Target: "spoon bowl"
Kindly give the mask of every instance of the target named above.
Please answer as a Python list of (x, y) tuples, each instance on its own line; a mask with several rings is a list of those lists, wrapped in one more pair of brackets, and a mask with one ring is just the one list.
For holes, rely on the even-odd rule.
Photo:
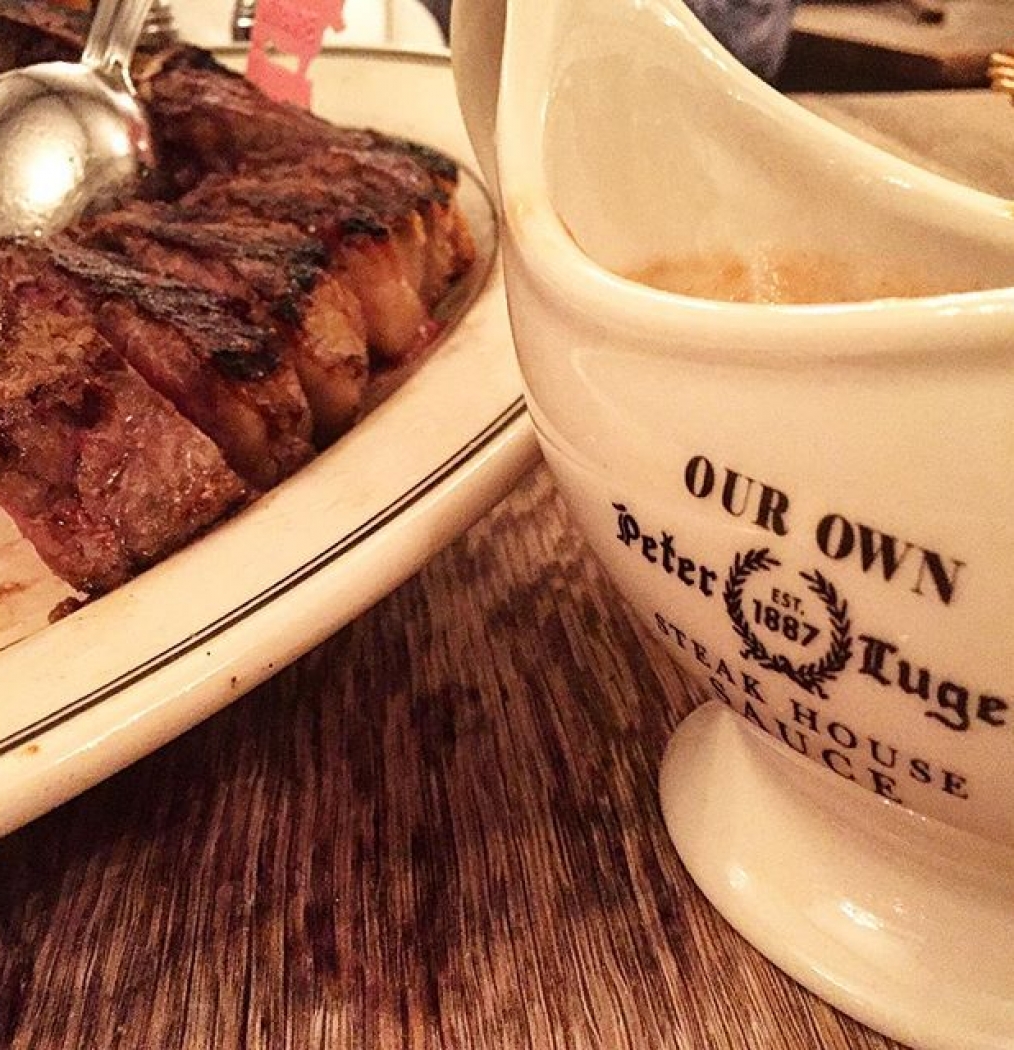
[(151, 0), (101, 0), (80, 63), (55, 62), (39, 64), (0, 76), (0, 236), (41, 237), (58, 232), (90, 209), (110, 204), (134, 190), (139, 180), (155, 165), (148, 125), (129, 78), (128, 66)]

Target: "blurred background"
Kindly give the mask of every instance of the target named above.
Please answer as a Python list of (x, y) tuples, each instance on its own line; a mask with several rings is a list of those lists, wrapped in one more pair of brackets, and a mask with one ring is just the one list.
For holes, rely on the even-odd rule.
[[(362, 46), (397, 47), (413, 50), (432, 51), (446, 49), (450, 0), (345, 0), (343, 12), (346, 28), (341, 34), (329, 33), (326, 42)], [(170, 0), (172, 11), (181, 36), (194, 43), (208, 47), (223, 46), (241, 37), (243, 28), (255, 14), (257, 0)]]
[[(753, 70), (786, 90), (907, 90), (985, 87), (990, 53), (1014, 46), (1014, 0), (706, 0), (688, 0), (690, 5), (721, 42)], [(367, 46), (390, 46), (415, 50), (443, 50), (447, 45), (451, 0), (345, 0), (346, 32), (329, 36), (328, 42)], [(181, 33), (196, 43), (215, 47), (230, 42), (236, 14), (253, 6), (256, 0), (171, 0)]]

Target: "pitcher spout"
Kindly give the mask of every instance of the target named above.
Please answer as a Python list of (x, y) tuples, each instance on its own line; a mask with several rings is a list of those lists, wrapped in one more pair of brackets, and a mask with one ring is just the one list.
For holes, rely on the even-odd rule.
[(497, 162), (495, 144), (496, 117), (502, 62), (506, 8), (506, 0), (459, 0), (452, 6), (450, 35), (452, 66), (460, 107), (467, 132), (484, 177), (494, 197), (498, 195)]
[[(1014, 285), (1010, 204), (957, 186), (875, 149), (802, 109), (738, 63), (680, 0), (558, 0), (550, 5), (534, 0), (455, 0), (452, 29), (452, 54), (462, 110), (485, 176), (497, 191), (507, 224), (525, 251), (525, 229), (542, 238), (556, 228), (580, 250), (586, 265), (620, 276), (650, 276), (665, 260), (725, 257), (742, 262), (747, 255), (763, 272), (776, 268), (783, 248), (854, 260), (910, 259), (917, 244), (919, 267), (933, 278), (925, 295)], [(870, 286), (855, 298), (881, 298), (894, 292)], [(690, 286), (686, 294), (715, 298), (708, 290)]]

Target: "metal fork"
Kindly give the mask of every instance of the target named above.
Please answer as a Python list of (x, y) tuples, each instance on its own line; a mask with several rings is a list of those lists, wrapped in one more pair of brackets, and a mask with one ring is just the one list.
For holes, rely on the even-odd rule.
[(992, 89), (1008, 94), (1014, 103), (1014, 53), (1001, 51), (991, 55), (989, 60), (988, 73)]
[[(231, 34), (234, 42), (246, 42), (250, 40), (256, 13), (257, 0), (235, 0), (231, 24)], [(384, 24), (383, 35), (384, 42), (388, 44), (394, 43), (394, 21), (393, 0), (382, 0)]]
[(231, 33), (233, 42), (246, 42), (250, 40), (256, 12), (256, 0), (235, 0), (231, 25)]
[(142, 39), (147, 42), (166, 42), (173, 41), (178, 38), (177, 29), (171, 6), (170, 0), (152, 0), (151, 7), (144, 27)]

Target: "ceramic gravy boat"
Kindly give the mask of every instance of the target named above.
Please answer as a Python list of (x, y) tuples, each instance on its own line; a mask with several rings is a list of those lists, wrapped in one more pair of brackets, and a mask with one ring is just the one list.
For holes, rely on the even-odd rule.
[[(753, 77), (721, 48), (678, 0), (455, 0), (451, 49), (462, 107), (481, 164), (501, 203), (508, 300), (528, 401), (544, 453), (576, 520), (622, 592), (699, 684), (702, 706), (679, 727), (662, 767), (661, 794), (666, 823), (688, 869), (711, 900), (764, 953), (816, 992), (873, 1026), (917, 1047), (977, 1049), (1014, 1046), (1014, 300), (1014, 225), (1011, 206), (903, 163), (816, 119)], [(728, 302), (708, 298), (753, 283), (833, 300), (811, 305)], [(703, 298), (649, 287), (667, 269)]]

